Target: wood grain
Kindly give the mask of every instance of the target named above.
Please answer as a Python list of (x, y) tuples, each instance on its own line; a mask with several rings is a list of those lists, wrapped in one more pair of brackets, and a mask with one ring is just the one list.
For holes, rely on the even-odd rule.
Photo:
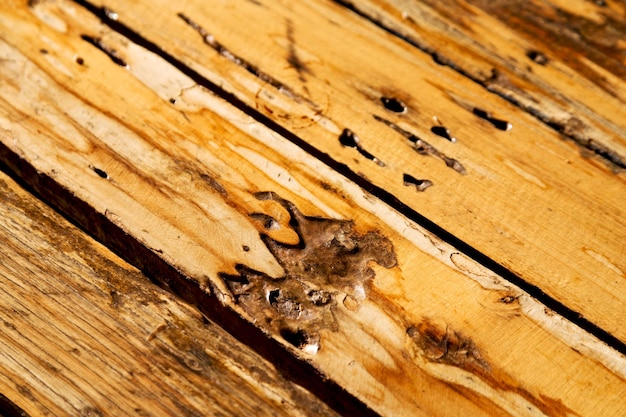
[(562, 1), (459, 1), (455, 0), (443, 1), (368, 0), (359, 2), (339, 1), (430, 54), (437, 63), (451, 67), (493, 92), (504, 97), (580, 144), (586, 152), (599, 154), (619, 170), (626, 168), (625, 114), (626, 86), (623, 79), (626, 74), (626, 56), (623, 38), (626, 28), (626, 8), (618, 2)]
[[(530, 291), (537, 286), (550, 297), (615, 337), (623, 349), (626, 339), (625, 280), (626, 262), (624, 206), (626, 173), (605, 164), (604, 158), (583, 156), (579, 147), (525, 112), (453, 70), (433, 62), (433, 58), (332, 2), (249, 2), (221, 3), (208, 9), (202, 2), (191, 0), (182, 5), (165, 2), (157, 7), (139, 2), (108, 0), (95, 3), (116, 13), (118, 23), (139, 33), (193, 72), (226, 91), (291, 135), (291, 139), (321, 158), (329, 156), (353, 181), (374, 185), (374, 193), (419, 223), (452, 234), (451, 242), (465, 251), (474, 250), (478, 258)], [(386, 108), (382, 98), (398, 100), (407, 110), (401, 114)], [(184, 90), (171, 91), (172, 99), (184, 98)], [(498, 128), (496, 120), (513, 125), (511, 130)], [(342, 136), (346, 128), (359, 142)], [(606, 127), (620, 138), (620, 127)], [(456, 143), (437, 134), (433, 131), (455, 137)], [(623, 107), (612, 106), (619, 114)], [(429, 185), (419, 192), (421, 183)]]
[[(0, 153), (7, 164), (35, 189), (104, 242), (189, 300), (239, 337), (246, 340), (275, 361), (282, 359), (308, 373), (299, 376), (329, 388), (338, 401), (353, 397), (381, 415), (618, 415), (626, 389), (624, 356), (562, 318), (518, 288), (456, 250), (268, 128), (205, 89), (158, 56), (103, 25), (85, 9), (67, 1), (41, 2), (30, 8), (18, 1), (0, 9), (0, 51), (3, 81), (0, 85)], [(574, 160), (573, 165), (599, 175), (603, 170)], [(443, 173), (466, 178), (444, 166)]]
[[(284, 380), (274, 366), (240, 343), (214, 323), (202, 317), (198, 311), (156, 286), (137, 270), (124, 262), (25, 191), (4, 174), (0, 174), (0, 240), (2, 247), (2, 261), (0, 265), (0, 311), (2, 331), (0, 335), (0, 392), (30, 416), (57, 415), (271, 415), (335, 415), (324, 403), (301, 388)], [(9, 411), (0, 407), (0, 414)]]

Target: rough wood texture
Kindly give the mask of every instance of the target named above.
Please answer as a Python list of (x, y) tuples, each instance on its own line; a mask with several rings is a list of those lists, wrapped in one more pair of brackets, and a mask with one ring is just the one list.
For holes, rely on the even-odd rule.
[[(431, 221), (455, 237), (453, 244), (466, 251), (466, 245), (480, 253), (476, 255), (512, 280), (538, 287), (551, 297), (619, 339), (623, 348), (626, 341), (626, 258), (625, 171), (599, 156), (583, 156), (578, 145), (564, 139), (553, 129), (450, 68), (439, 65), (430, 56), (336, 4), (328, 1), (304, 2), (223, 2), (207, 8), (203, 1), (145, 3), (119, 0), (102, 0), (94, 3), (115, 13), (117, 23), (129, 27), (213, 83), (227, 91), (293, 135), (292, 141), (308, 144), (351, 170), (351, 179), (380, 187), (374, 193), (423, 225)], [(604, 133), (596, 139), (622, 156), (623, 138), (623, 106), (602, 89), (597, 89), (598, 101), (605, 99), (597, 114), (614, 114), (610, 121), (597, 122)], [(544, 98), (557, 88), (573, 94), (581, 83), (580, 95), (591, 96), (588, 80), (572, 75), (578, 83), (568, 87), (559, 84), (540, 95)], [(489, 30), (491, 19), (475, 30), (487, 37), (482, 44), (489, 44), (501, 34)], [(517, 92), (504, 73), (489, 84)], [(560, 99), (583, 119), (585, 114), (574, 99)], [(107, 39), (105, 43), (126, 58), (125, 47)], [(185, 102), (185, 90), (169, 91), (173, 98)], [(466, 40), (452, 32), (445, 32), (454, 44)], [(545, 77), (569, 81), (570, 72)], [(518, 88), (531, 94), (536, 90), (527, 83)], [(444, 55), (448, 50), (438, 43), (432, 48)], [(464, 16), (464, 10), (451, 10), (452, 16)], [(618, 92), (622, 83), (615, 80), (611, 84)], [(341, 135), (347, 127), (355, 136)], [(552, 64), (544, 70), (557, 71)]]
[(626, 44), (623, 37), (626, 32), (626, 6), (618, 1), (546, 0), (523, 1), (515, 0), (480, 1), (448, 0), (444, 1), (370, 0), (355, 2), (341, 0), (337, 1), (354, 9), (385, 29), (400, 36), (430, 54), (437, 63), (451, 67), (492, 91), (506, 98), (550, 125), (581, 145), (588, 153), (593, 152), (604, 158), (617, 169), (626, 169), (626, 82)]
[[(411, 199), (412, 208), (429, 213), (440, 224), (496, 258), (511, 257), (505, 264), (622, 340), (623, 248), (618, 242), (623, 225), (623, 174), (611, 172), (601, 161), (581, 159), (576, 146), (560, 140), (551, 130), (454, 73), (436, 66), (403, 43), (332, 3), (228, 3), (237, 13), (214, 6), (201, 12), (188, 0), (183, 11), (114, 2), (103, 14), (111, 26), (102, 25), (87, 3), (57, 0), (26, 3), (15, 0), (0, 8), (0, 157), (28, 184), (105, 243), (260, 352), (339, 411), (353, 415), (375, 412), (385, 415), (621, 415), (626, 386), (626, 360), (623, 355), (414, 222), (408, 206), (398, 212), (358, 185), (382, 193), (324, 154), (328, 153), (395, 195)], [(202, 38), (210, 24), (223, 24), (244, 49), (236, 54), (268, 58), (253, 65), (236, 57), (220, 43), (225, 34)], [(514, 124), (513, 130), (501, 131), (471, 112), (477, 103)], [(458, 138), (457, 144), (432, 135), (433, 114)], [(393, 115), (397, 97), (410, 108), (405, 114)], [(118, 22), (155, 37), (152, 45)], [(260, 36), (245, 41), (237, 22)], [(584, 239), (587, 258), (569, 251)], [(393, 61), (394, 75), (377, 68), (386, 60)], [(400, 136), (406, 129), (430, 140), (420, 139)], [(420, 88), (403, 84), (410, 74)], [(160, 32), (138, 19), (143, 13)], [(495, 138), (489, 147), (480, 146), (489, 134)], [(333, 50), (339, 38), (350, 47)], [(559, 286), (577, 277), (577, 287)], [(561, 224), (576, 219), (577, 229)]]
[(326, 405), (306, 391), (284, 380), (272, 365), (170, 293), (158, 288), (139, 272), (109, 252), (59, 215), (24, 191), (5, 175), (0, 174), (0, 240), (2, 247), (2, 261), (0, 265), (0, 376), (0, 391), (30, 416), (49, 415), (306, 415), (335, 415)]

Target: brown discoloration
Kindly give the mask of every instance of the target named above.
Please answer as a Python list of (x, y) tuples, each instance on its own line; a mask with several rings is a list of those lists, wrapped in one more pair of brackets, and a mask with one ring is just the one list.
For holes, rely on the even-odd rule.
[(430, 361), (444, 363), (458, 367), (473, 372), (482, 373), (489, 370), (489, 366), (483, 359), (477, 347), (472, 339), (448, 327), (442, 327), (435, 324), (426, 318), (424, 321), (407, 329), (407, 333), (419, 347), (426, 358)]
[(208, 185), (214, 190), (223, 196), (226, 197), (228, 194), (225, 188), (211, 175), (205, 173), (201, 173), (200, 176), (204, 182)]
[(301, 348), (310, 345), (317, 346), (319, 339), (318, 331), (323, 328), (337, 330), (333, 310), (338, 303), (349, 299), (350, 311), (356, 311), (369, 290), (369, 282), (376, 275), (369, 265), (372, 261), (386, 268), (393, 268), (397, 262), (392, 242), (375, 231), (359, 234), (351, 221), (305, 216), (290, 202), (272, 193), (258, 193), (257, 198), (276, 201), (287, 210), (290, 216), (289, 223), (298, 236), (299, 242), (294, 245), (285, 244), (262, 235), (265, 244), (286, 272), (282, 277), (275, 279), (241, 265), (236, 267), (239, 275), (221, 274), (222, 278), (240, 306), (261, 325), (280, 335), (289, 342)]
[[(539, 393), (532, 393), (517, 384), (514, 378), (489, 364), (472, 338), (465, 335), (460, 331), (453, 329), (446, 325), (438, 324), (425, 317), (421, 322), (408, 327), (406, 332), (411, 342), (417, 349), (418, 355), (430, 362), (446, 364), (462, 369), (473, 374), (495, 389), (501, 392), (506, 391), (514, 393), (527, 401), (547, 416), (577, 416), (574, 412), (557, 399), (553, 399)], [(476, 392), (466, 387), (455, 385), (455, 389), (475, 402), (492, 401), (487, 397), (482, 397)], [(501, 298), (500, 302), (509, 303), (514, 302), (518, 299), (510, 294)], [(497, 405), (493, 403), (490, 407)]]
[(299, 57), (296, 50), (296, 44), (294, 36), (293, 22), (291, 20), (287, 20), (287, 28), (288, 50), (288, 54), (287, 61), (291, 67), (295, 69), (298, 73), (299, 80), (302, 82), (306, 82), (305, 74), (311, 74), (311, 70)]

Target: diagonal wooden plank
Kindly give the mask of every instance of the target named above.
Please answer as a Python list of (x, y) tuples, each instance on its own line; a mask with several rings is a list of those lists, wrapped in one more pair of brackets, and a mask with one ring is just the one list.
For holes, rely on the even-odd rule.
[[(330, 2), (221, 3), (209, 8), (197, 0), (180, 5), (166, 2), (155, 9), (140, 2), (99, 1), (117, 20), (106, 19), (118, 30), (133, 30), (153, 42), (152, 46), (216, 85), (290, 134), (291, 139), (319, 157), (330, 156), (355, 181), (370, 188), (374, 193), (418, 222), (441, 234), (450, 233), (450, 241), (525, 289), (566, 306), (574, 320), (580, 314), (591, 322), (580, 322), (624, 351), (626, 333), (624, 308), (626, 259), (624, 212), (624, 171), (614, 172), (599, 158), (584, 158), (575, 144), (563, 141), (556, 132), (457, 73), (435, 63), (424, 54)], [(184, 95), (172, 91), (175, 100), (184, 101)], [(407, 112), (395, 112), (393, 106), (404, 106)], [(150, 13), (151, 21), (142, 18)]]
[(624, 79), (626, 68), (623, 39), (626, 28), (626, 8), (617, 2), (563, 1), (564, 0), (522, 2), (513, 0), (491, 1), (438, 1), (372, 0), (356, 2), (338, 1), (431, 55), (437, 63), (451, 67), (493, 92), (506, 98), (580, 144), (586, 152), (593, 152), (603, 157), (618, 169), (626, 167), (625, 115), (626, 86)]
[[(158, 57), (102, 25), (84, 9), (64, 0), (28, 8), (18, 1), (0, 10), (2, 73), (0, 116), (2, 158), (32, 186), (111, 246), (204, 311), (278, 363), (282, 359), (323, 388), (332, 382), (383, 415), (594, 415), (619, 415), (625, 384), (625, 357), (554, 313), (525, 293), (421, 228), (278, 135), (214, 95)], [(348, 395), (331, 391), (339, 402)]]
[[(4, 174), (0, 174), (0, 242), (2, 249), (0, 268), (0, 390), (0, 415), (50, 415), (272, 415), (335, 415), (324, 403), (296, 385), (287, 382), (274, 366), (173, 295), (157, 287), (138, 271), (121, 260), (24, 190)], [(12, 401), (21, 411), (4, 408), (6, 398)]]

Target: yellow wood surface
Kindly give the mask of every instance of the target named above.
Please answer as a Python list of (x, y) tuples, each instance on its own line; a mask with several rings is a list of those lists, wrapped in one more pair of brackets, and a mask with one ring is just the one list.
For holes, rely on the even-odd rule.
[[(428, 219), (616, 337), (626, 342), (626, 260), (625, 171), (606, 165), (602, 159), (582, 156), (580, 147), (561, 138), (554, 130), (449, 68), (438, 65), (427, 55), (332, 2), (222, 2), (209, 7), (202, 1), (145, 3), (134, 1), (108, 0), (95, 3), (116, 13), (117, 19), (184, 63), (290, 131), (299, 138), (343, 164)], [(448, 158), (459, 161), (465, 176), (445, 164), (441, 157), (420, 155), (408, 139), (373, 117), (382, 117), (427, 142)], [(338, 138), (345, 127), (356, 133), (363, 148), (385, 164), (382, 166), (362, 156), (356, 149), (342, 145)], [(510, 131), (501, 131), (472, 112), (476, 107), (512, 124)], [(407, 113), (398, 114), (383, 108), (381, 97), (396, 97), (407, 106)], [(433, 184), (422, 193), (403, 182), (404, 173)], [(431, 133), (432, 126), (444, 125), (457, 140), (456, 144)], [(110, 40), (110, 46), (130, 60), (123, 47)], [(173, 98), (184, 100), (185, 90), (171, 91)], [(623, 106), (611, 105), (620, 121)], [(621, 128), (614, 128), (612, 136), (623, 137)]]
[[(561, 140), (551, 129), (448, 69), (441, 68), (403, 43), (333, 3), (274, 3), (240, 2), (201, 8), (191, 0), (173, 7), (109, 2), (106, 15), (133, 28), (163, 48), (159, 57), (132, 40), (133, 34), (108, 28), (88, 9), (72, 1), (15, 2), (0, 7), (0, 156), (24, 181), (100, 239), (240, 337), (255, 327), (265, 333), (251, 347), (274, 346), (273, 358), (295, 358), (303, 364), (304, 378), (347, 390), (336, 394), (348, 405), (386, 415), (621, 415), (626, 386), (626, 361), (623, 355), (416, 223), (407, 209), (393, 208), (293, 143), (294, 134), (394, 195), (416, 210), (623, 341), (624, 314), (623, 173), (615, 173), (599, 160), (582, 158), (576, 145)], [(373, 118), (374, 114), (424, 138), (429, 157), (416, 153), (399, 133)], [(471, 113), (477, 105), (514, 124), (512, 130), (500, 131)], [(381, 105), (380, 96), (397, 97), (410, 107), (407, 113), (395, 116)], [(261, 123), (232, 105), (236, 97), (269, 117)], [(197, 83), (204, 77), (236, 95), (224, 100)], [(338, 142), (344, 127), (359, 135), (362, 152)], [(454, 144), (432, 134), (430, 127), (440, 121), (459, 139)], [(403, 184), (403, 173), (434, 183), (422, 192)], [(198, 72), (185, 74), (166, 60), (163, 51)], [(240, 48), (236, 53), (255, 63), (256, 75), (228, 52)], [(216, 35), (204, 43), (195, 22)], [(379, 160), (367, 160), (367, 151)]]
[(0, 265), (0, 392), (30, 416), (109, 415), (335, 415), (324, 403), (301, 388), (284, 380), (272, 365), (213, 323), (205, 319), (193, 308), (153, 284), (137, 270), (117, 257), (18, 186), (4, 174), (0, 174), (0, 242), (2, 246), (2, 261)]
[(382, 27), (405, 38), (430, 54), (441, 64), (452, 66), (488, 89), (516, 103), (522, 108), (563, 132), (564, 136), (581, 144), (585, 153), (596, 152), (615, 164), (614, 169), (626, 169), (626, 82), (626, 43), (624, 39), (626, 9), (625, 4), (615, 1), (553, 0), (520, 1), (516, 0), (476, 1), (452, 0), (441, 1), (379, 0), (368, 0), (355, 2), (339, 1), (354, 8)]

